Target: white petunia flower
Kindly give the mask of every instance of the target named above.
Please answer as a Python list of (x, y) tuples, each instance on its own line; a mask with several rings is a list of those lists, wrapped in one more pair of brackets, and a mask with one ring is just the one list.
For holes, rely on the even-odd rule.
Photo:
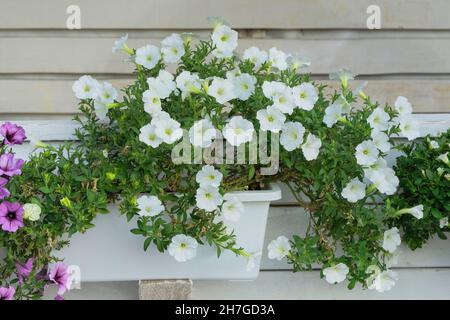
[(288, 67), (287, 60), (287, 56), (283, 51), (279, 50), (275, 47), (272, 47), (269, 51), (269, 63), (270, 61), (272, 67), (275, 67), (282, 71), (287, 69)]
[(176, 89), (176, 85), (174, 81), (174, 76), (169, 72), (165, 70), (160, 70), (157, 78), (148, 78), (147, 81), (149, 88), (149, 90), (159, 97), (161, 99), (165, 99)]
[(355, 178), (350, 181), (342, 191), (341, 195), (351, 203), (355, 203), (360, 200), (364, 198), (366, 194), (365, 190), (367, 186), (358, 179), (359, 178)]
[(95, 100), (94, 103), (94, 111), (96, 115), (97, 118), (101, 121), (105, 120), (107, 116), (108, 111), (108, 107), (105, 104), (98, 100)]
[(372, 169), (365, 171), (369, 180), (373, 183), (378, 190), (380, 192), (387, 195), (393, 195), (396, 191), (399, 184), (399, 180), (392, 168), (381, 168), (379, 169)]
[(252, 123), (241, 116), (234, 116), (225, 126), (223, 130), (223, 135), (230, 145), (234, 146), (238, 146), (244, 143), (249, 142), (253, 139), (254, 128)]
[(144, 196), (140, 196), (137, 200), (137, 205), (139, 210), (138, 213), (141, 216), (151, 217), (159, 215), (159, 214), (165, 210), (165, 209), (161, 201), (155, 196), (150, 196), (142, 195)]
[(106, 82), (104, 82), (99, 88), (99, 93), (98, 97), (102, 103), (107, 104), (112, 103), (117, 99), (118, 95), (117, 90), (110, 83)]
[(231, 100), (236, 98), (236, 96), (234, 90), (234, 86), (232, 81), (228, 79), (216, 78), (214, 78), (211, 84), (208, 89), (208, 94), (213, 97), (215, 98), (218, 103), (223, 104)]
[(256, 117), (259, 121), (261, 130), (265, 131), (269, 131), (277, 133), (281, 130), (286, 119), (285, 115), (274, 106), (269, 106), (265, 109), (259, 110), (256, 115)]
[(209, 119), (201, 119), (203, 120), (196, 121), (189, 131), (189, 135), (191, 144), (196, 147), (206, 148), (212, 145), (212, 141), (217, 137), (217, 131)]
[(371, 128), (376, 131), (384, 131), (389, 129), (389, 124), (390, 118), (389, 114), (384, 111), (383, 109), (378, 107), (372, 113), (368, 118), (367, 120)]
[(257, 251), (259, 252), (248, 253), (247, 257), (246, 255), (245, 257), (247, 261), (246, 268), (247, 271), (250, 271), (256, 268), (258, 261), (260, 261), (260, 258), (262, 254), (261, 251)]
[(275, 95), (272, 99), (273, 103), (274, 106), (278, 108), (281, 112), (291, 115), (294, 109), (294, 102), (292, 96), (292, 91), (290, 87), (285, 86), (283, 90)]
[(178, 140), (182, 137), (183, 133), (182, 129), (180, 127), (180, 123), (173, 119), (164, 119), (166, 120), (159, 121), (156, 123), (155, 128), (155, 132), (158, 137), (164, 142), (168, 144), (172, 144)]
[(206, 211), (211, 212), (217, 210), (222, 203), (223, 199), (217, 188), (211, 185), (206, 186), (198, 188), (196, 194), (196, 201), (197, 207)]
[(388, 152), (391, 148), (392, 146), (390, 142), (389, 143), (389, 138), (387, 134), (386, 133), (373, 130), (371, 134), (371, 137), (373, 142), (378, 149), (379, 150), (384, 153)]
[(268, 56), (267, 52), (256, 47), (251, 47), (247, 49), (246, 49), (243, 54), (243, 59), (251, 61), (255, 66), (256, 69), (260, 68), (262, 64), (266, 62), (268, 58)]
[(368, 85), (368, 81), (363, 81), (361, 84), (352, 91), (353, 96), (358, 96), (358, 95), (364, 99), (368, 97), (366, 95), (363, 91), (364, 88)]
[(374, 276), (372, 281), (368, 287), (370, 289), (374, 289), (379, 292), (382, 293), (390, 290), (394, 287), (395, 283), (398, 279), (397, 275), (394, 271), (390, 270), (385, 270), (387, 271), (380, 272), (375, 275)]
[(230, 25), (223, 17), (219, 16), (210, 16), (208, 17), (207, 18), (208, 22), (213, 26), (213, 30), (217, 30), (215, 29), (223, 25), (230, 26)]
[(376, 146), (373, 141), (369, 140), (366, 140), (359, 144), (355, 149), (356, 151), (355, 156), (359, 165), (365, 166), (369, 166), (375, 163), (376, 162), (378, 158), (379, 152)]
[(221, 50), (217, 48), (216, 49), (212, 51), (212, 55), (213, 55), (217, 58), (222, 58), (222, 59), (226, 58), (230, 58), (233, 57), (234, 53), (233, 51), (227, 51)]
[(290, 249), (291, 251), (291, 246), (288, 239), (284, 236), (279, 236), (278, 238), (270, 242), (267, 248), (268, 250), (268, 255), (269, 259), (275, 259), (279, 261), (280, 261), (289, 254)]
[(447, 217), (443, 217), (445, 218), (441, 218), (439, 221), (439, 225), (441, 229), (446, 227), (449, 226), (449, 218)]
[(416, 219), (422, 219), (424, 215), (423, 210), (424, 210), (424, 206), (423, 205), (419, 205), (412, 208), (407, 209), (409, 214), (413, 215)]
[(336, 100), (334, 103), (337, 103), (341, 105), (342, 111), (345, 114), (350, 114), (351, 112), (351, 106), (350, 104), (345, 97), (341, 94)]
[(419, 137), (420, 135), (419, 124), (420, 126), (419, 122), (410, 115), (403, 115), (395, 119), (399, 124), (400, 131), (401, 135), (405, 136), (410, 141), (415, 139)]
[(155, 115), (162, 111), (161, 106), (161, 101), (158, 95), (156, 95), (153, 91), (147, 90), (143, 93), (144, 110), (148, 113), (152, 115)]
[(147, 45), (145, 46), (137, 49), (136, 52), (135, 62), (139, 65), (141, 65), (148, 69), (150, 69), (154, 68), (159, 61), (161, 57), (160, 51), (158, 47), (151, 45)]
[(295, 105), (301, 109), (309, 111), (313, 108), (318, 99), (318, 93), (316, 87), (310, 83), (303, 83), (293, 88), (292, 87), (292, 92), (293, 98)]
[(417, 219), (422, 219), (424, 215), (423, 211), (424, 209), (423, 205), (419, 205), (411, 208), (407, 208), (399, 210), (396, 213), (396, 215), (399, 216), (403, 214), (410, 214), (416, 218)]
[(401, 237), (400, 239), (399, 229), (395, 227), (392, 228), (384, 232), (383, 243), (382, 245), (383, 249), (391, 253), (393, 253), (401, 243)]
[(121, 50), (127, 51), (128, 49), (127, 45), (126, 47), (126, 43), (128, 40), (128, 34), (126, 34), (114, 42), (114, 44), (112, 48), (112, 53), (115, 53)]
[(90, 76), (85, 75), (81, 77), (73, 84), (72, 89), (78, 99), (95, 99), (97, 98), (99, 94), (100, 86), (99, 82)]
[(234, 30), (232, 30), (229, 26), (225, 25), (220, 25), (214, 29), (214, 31), (211, 37), (212, 40), (217, 49), (222, 52), (231, 53), (235, 50), (238, 44), (238, 33)]
[(164, 121), (172, 119), (170, 115), (166, 112), (164, 111), (162, 111), (158, 113), (153, 115), (152, 118), (151, 122), (150, 124), (155, 127), (156, 127), (157, 124)]
[(397, 251), (393, 253), (386, 252), (388, 253), (383, 253), (384, 258), (384, 262), (387, 268), (390, 268), (395, 266), (398, 264), (399, 252)]
[(442, 154), (437, 157), (437, 159), (448, 165), (450, 164), (450, 161), (448, 157), (449, 152), (445, 152), (447, 153)]
[(345, 69), (341, 69), (336, 72), (330, 74), (329, 79), (330, 77), (330, 80), (340, 81), (343, 87), (346, 88), (347, 88), (349, 79), (350, 80), (355, 80), (353, 79), (357, 76), (354, 73), (348, 70)]
[(438, 142), (434, 140), (430, 140), (432, 141), (429, 141), (429, 145), (431, 149), (438, 149), (440, 147)]
[(378, 174), (378, 170), (380, 170), (386, 168), (387, 168), (387, 163), (385, 159), (381, 157), (379, 157), (375, 163), (369, 167), (363, 169), (366, 178), (370, 180), (370, 178), (373, 174), (374, 175)]
[(162, 138), (161, 140), (156, 134), (154, 125), (149, 124), (147, 125), (146, 125), (140, 129), (139, 141), (140, 141), (154, 148), (158, 147), (162, 142)]
[(186, 235), (180, 234), (173, 237), (170, 244), (168, 248), (168, 253), (175, 258), (176, 261), (180, 262), (184, 262), (195, 258), (198, 245), (198, 242), (193, 238)]
[(226, 74), (226, 79), (234, 81), (234, 80), (242, 74), (241, 70), (239, 68), (235, 68), (235, 69), (227, 71)]
[(255, 89), (255, 85), (257, 81), (255, 77), (246, 73), (243, 73), (234, 78), (234, 82), (233, 80), (235, 95), (236, 95), (238, 99), (245, 101), (246, 100), (254, 93)]
[(262, 87), (263, 93), (265, 97), (271, 100), (276, 96), (285, 92), (289, 89), (286, 84), (276, 81), (265, 81), (262, 85)]
[(309, 133), (304, 144), (302, 144), (301, 148), (304, 156), (307, 161), (309, 161), (313, 160), (317, 158), (322, 144), (321, 139), (316, 136), (310, 133)]
[(305, 131), (304, 127), (301, 123), (297, 122), (289, 122), (285, 123), (281, 133), (280, 140), (281, 145), (288, 151), (292, 151), (298, 148), (302, 144)]
[(199, 91), (201, 88), (201, 84), (199, 76), (195, 73), (191, 73), (190, 71), (182, 71), (177, 77), (175, 81), (176, 81), (176, 85), (178, 89), (180, 89), (181, 92), (186, 95), (190, 92), (192, 92)]
[(244, 214), (245, 210), (244, 206), (242, 203), (237, 197), (229, 195), (225, 195), (224, 200), (225, 198), (225, 201), (222, 206), (221, 212), (224, 218), (225, 219), (230, 221), (235, 222), (239, 221), (242, 214)]
[(342, 263), (338, 263), (337, 265), (323, 269), (323, 275), (324, 275), (327, 282), (331, 284), (334, 284), (342, 282), (346, 279), (347, 274), (349, 273), (349, 269), (346, 265)]
[(301, 68), (305, 68), (310, 66), (311, 65), (311, 61), (305, 57), (301, 55), (295, 54), (289, 54), (287, 58), (287, 62), (289, 67), (294, 70), (297, 70)]
[(201, 170), (197, 172), (196, 177), (196, 181), (203, 189), (203, 187), (212, 186), (216, 188), (220, 186), (223, 177), (222, 173), (214, 168), (214, 166), (210, 165), (204, 165)]
[(164, 62), (168, 64), (171, 63), (177, 63), (185, 53), (184, 45), (183, 40), (179, 34), (172, 34), (171, 36), (167, 37), (161, 41), (161, 54), (162, 52)]
[(334, 123), (335, 125), (341, 117), (343, 112), (341, 104), (340, 104), (336, 102), (328, 106), (325, 110), (325, 114), (323, 120), (323, 124), (324, 122), (327, 126), (329, 128), (333, 127)]
[(411, 104), (406, 97), (400, 96), (398, 96), (394, 104), (395, 110), (401, 115), (407, 115), (412, 113), (413, 109)]
[(35, 222), (39, 220), (42, 211), (40, 206), (36, 204), (31, 203), (27, 203), (23, 205), (23, 219)]

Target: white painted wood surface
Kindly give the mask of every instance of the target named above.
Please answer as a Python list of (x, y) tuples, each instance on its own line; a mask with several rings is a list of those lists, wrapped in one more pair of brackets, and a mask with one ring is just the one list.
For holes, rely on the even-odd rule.
[(210, 25), (204, 17), (213, 16), (225, 16), (236, 28), (315, 29), (348, 29), (353, 28), (366, 29), (367, 10), (368, 5), (376, 4), (381, 8), (382, 27), (388, 29), (450, 29), (448, 15), (450, 4), (447, 0), (379, 0), (375, 2), (371, 0), (294, 0), (245, 0), (212, 1), (208, 0), (135, 0), (131, 2), (126, 0), (76, 0), (44, 0), (38, 1), (16, 0), (3, 0), (0, 9), (0, 28), (9, 29), (65, 29), (66, 9), (71, 4), (78, 4), (82, 10), (83, 20), (82, 28), (91, 29), (167, 29), (182, 28), (195, 29), (208, 28)]
[[(450, 73), (450, 38), (440, 38), (398, 39), (378, 38), (370, 39), (362, 38), (342, 40), (329, 38), (320, 40), (310, 39), (240, 39), (237, 51), (241, 52), (251, 46), (268, 49), (274, 46), (287, 52), (301, 53), (311, 59), (311, 66), (307, 71), (316, 74), (328, 74), (341, 68), (346, 67), (359, 74), (389, 74)], [(134, 68), (132, 64), (123, 62), (124, 54), (111, 54), (111, 48), (116, 38), (106, 35), (102, 37), (82, 37), (81, 34), (74, 37), (59, 36), (45, 37), (36, 35), (18, 37), (0, 36), (0, 47), (10, 49), (0, 51), (0, 72), (9, 74), (40, 73), (52, 74), (63, 73), (71, 73), (130, 74)], [(158, 45), (161, 39), (141, 38), (130, 39), (129, 46), (137, 47), (151, 43)]]
[[(70, 79), (58, 77), (54, 79), (29, 79), (21, 77), (14, 79), (0, 79), (0, 112), (20, 114), (73, 114), (78, 112), (78, 102), (72, 91), (72, 85), (79, 75), (72, 75)], [(369, 83), (365, 90), (366, 94), (374, 101), (378, 101), (382, 106), (386, 103), (393, 104), (397, 96), (402, 95), (407, 97), (413, 104), (415, 112), (424, 112), (439, 113), (450, 112), (450, 80), (422, 79), (373, 79), (369, 78)], [(99, 76), (99, 80), (111, 82), (115, 88), (123, 88), (133, 81), (129, 78)], [(320, 79), (319, 82), (330, 86), (326, 93), (332, 92), (338, 87), (338, 82)], [(368, 78), (358, 77), (358, 81), (351, 82), (351, 86), (355, 87)]]

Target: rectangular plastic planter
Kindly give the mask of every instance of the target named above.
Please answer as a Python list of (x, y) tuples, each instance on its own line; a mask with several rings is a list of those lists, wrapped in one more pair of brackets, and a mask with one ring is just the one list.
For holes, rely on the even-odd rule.
[[(143, 248), (144, 237), (132, 234), (130, 230), (136, 226), (133, 220), (128, 224), (125, 217), (120, 215), (116, 206), (110, 206), (111, 213), (106, 215), (99, 215), (94, 222), (95, 226), (84, 234), (74, 234), (69, 247), (57, 254), (69, 265), (77, 265), (81, 269), (81, 282), (96, 281), (116, 281), (154, 279), (213, 279), (246, 280), (254, 279), (258, 276), (261, 256), (257, 257), (255, 269), (246, 271), (246, 259), (229, 252), (225, 252), (217, 259), (216, 249), (207, 245), (198, 247), (196, 259), (185, 262), (177, 262), (167, 253), (159, 253), (152, 244), (145, 252)], [(228, 226), (234, 230), (239, 244), (249, 252), (262, 252), (270, 202), (281, 198), (281, 191), (278, 185), (272, 184), (268, 190), (232, 192), (244, 205), (245, 211), (239, 222), (233, 223), (227, 222)]]

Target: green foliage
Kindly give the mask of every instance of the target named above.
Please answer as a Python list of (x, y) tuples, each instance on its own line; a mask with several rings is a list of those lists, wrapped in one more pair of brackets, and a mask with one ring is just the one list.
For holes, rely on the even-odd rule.
[(54, 254), (69, 243), (70, 236), (78, 232), (83, 233), (94, 226), (93, 221), (98, 212), (107, 213), (107, 198), (100, 172), (87, 167), (85, 157), (82, 149), (69, 143), (56, 148), (48, 146), (41, 151), (32, 154), (30, 160), (24, 164), (21, 175), (13, 177), (7, 185), (12, 195), (8, 200), (12, 202), (33, 203), (41, 207), (42, 213), (39, 220), (35, 221), (25, 220), (25, 226), (14, 233), (0, 232), (0, 252), (4, 253), (5, 257), (0, 264), (0, 287), (17, 283), (16, 263), (24, 263), (30, 258), (34, 258), (33, 271), (30, 276), (25, 278), (23, 284), (16, 287), (15, 299), (39, 299), (43, 293), (44, 287), (49, 284), (45, 277), (50, 264), (58, 260)]
[(389, 222), (396, 225), (403, 229), (404, 233), (403, 239), (411, 249), (416, 249), (421, 247), (432, 237), (436, 235), (442, 239), (446, 239), (445, 232), (449, 231), (449, 225), (445, 223), (445, 218), (450, 219), (450, 165), (437, 158), (450, 151), (450, 129), (448, 131), (436, 137), (430, 135), (409, 145), (405, 145), (402, 149), (404, 156), (397, 159), (397, 164), (395, 169), (400, 180), (401, 193), (394, 199), (393, 203), (399, 207), (411, 207), (420, 204), (424, 205), (424, 218), (419, 220), (409, 215), (403, 215)]

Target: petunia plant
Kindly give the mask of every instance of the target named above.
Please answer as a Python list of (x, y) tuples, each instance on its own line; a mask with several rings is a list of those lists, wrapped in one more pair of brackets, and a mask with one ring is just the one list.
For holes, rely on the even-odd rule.
[(447, 239), (445, 232), (449, 232), (450, 204), (450, 162), (449, 158), (450, 148), (450, 129), (446, 132), (427, 136), (423, 139), (402, 147), (403, 156), (398, 158), (395, 169), (400, 181), (400, 194), (392, 200), (393, 204), (407, 208), (399, 213), (391, 223), (399, 226), (404, 233), (403, 239), (411, 249), (418, 249), (431, 238), (437, 236), (442, 239)]
[(71, 144), (64, 144), (56, 148), (37, 141), (35, 148), (41, 149), (39, 153), (33, 153), (27, 162), (16, 158), (12, 150), (13, 145), (22, 144), (26, 138), (24, 128), (11, 123), (5, 123), (0, 128), (0, 133), (3, 137), (0, 153), (0, 173), (1, 177), (0, 206), (0, 300), (25, 299), (40, 299), (48, 287), (56, 286), (57, 292), (55, 299), (62, 299), (62, 295), (70, 288), (70, 268), (56, 257), (55, 253), (69, 243), (70, 236), (77, 232), (84, 232), (93, 226), (92, 221), (97, 213), (106, 213), (107, 198), (105, 193), (99, 192), (102, 188), (101, 181), (96, 175), (103, 176), (87, 167), (82, 150)]
[[(228, 191), (265, 189), (271, 181), (281, 181), (287, 185), (310, 219), (306, 234), (293, 235), (292, 239), (281, 236), (269, 244), (269, 257), (280, 260), (286, 257), (296, 272), (319, 265), (326, 280), (333, 284), (348, 279), (350, 289), (357, 283), (381, 291), (389, 290), (394, 284), (397, 276), (391, 268), (394, 253), (401, 241), (399, 229), (390, 223), (404, 207), (388, 200), (398, 191), (399, 179), (385, 158), (394, 146), (394, 138), (401, 136), (413, 140), (419, 136), (418, 124), (412, 115), (412, 106), (406, 98), (400, 96), (393, 105), (382, 106), (370, 100), (363, 91), (366, 83), (353, 88), (349, 85), (355, 75), (344, 69), (329, 76), (340, 83), (340, 89), (334, 90), (313, 80), (308, 74), (300, 72), (311, 63), (301, 55), (287, 54), (274, 47), (267, 51), (254, 47), (245, 49), (242, 56), (237, 55), (238, 34), (222, 20), (216, 20), (210, 39), (197, 39), (191, 34), (173, 34), (161, 41), (161, 47), (151, 44), (134, 50), (127, 45), (127, 35), (115, 42), (113, 52), (125, 52), (134, 65), (136, 80), (119, 92), (110, 84), (85, 75), (72, 85), (84, 116), (76, 118), (82, 124), (77, 134), (91, 168), (105, 171), (105, 186), (110, 198), (118, 201), (122, 213), (137, 226), (130, 231), (142, 237), (144, 250), (154, 245), (159, 251), (166, 251), (178, 261), (193, 260), (198, 245), (212, 245), (219, 253), (226, 249), (251, 260), (254, 253), (238, 246), (233, 232), (225, 227), (224, 220), (237, 221), (243, 212), (243, 206), (238, 199), (228, 196)], [(251, 155), (255, 143), (274, 164), (268, 171), (264, 157)], [(239, 151), (249, 155), (241, 161)], [(178, 156), (180, 150), (186, 151), (183, 157)]]

